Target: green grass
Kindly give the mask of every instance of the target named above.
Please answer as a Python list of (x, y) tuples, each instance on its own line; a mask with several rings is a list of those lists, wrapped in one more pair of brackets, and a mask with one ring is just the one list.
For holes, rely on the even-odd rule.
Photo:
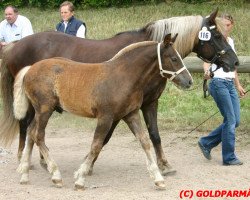
[[(250, 55), (249, 20), (250, 22), (250, 3), (243, 4), (241, 0), (232, 0), (230, 1), (213, 1), (213, 3), (189, 4), (183, 3), (176, 1), (167, 1), (168, 3), (162, 3), (155, 5), (147, 5), (118, 8), (87, 9), (76, 11), (76, 17), (85, 21), (88, 28), (87, 36), (91, 39), (101, 39), (108, 38), (119, 32), (140, 28), (149, 22), (156, 20), (175, 16), (192, 15), (201, 15), (205, 16), (209, 14), (218, 7), (220, 12), (227, 12), (232, 14), (235, 19), (235, 27), (232, 35), (235, 40), (235, 45), (239, 55)], [(202, 76), (199, 74), (194, 74), (194, 81), (195, 89), (191, 91), (184, 91), (177, 89), (173, 84), (168, 83), (166, 89), (160, 99), (159, 110), (159, 123), (160, 129), (190, 130), (206, 119), (218, 110), (211, 97), (205, 100), (202, 96)], [(58, 10), (47, 10), (43, 11), (35, 8), (23, 8), (18, 12), (28, 17), (31, 21), (35, 32), (50, 30), (54, 30), (56, 25), (60, 19)], [(94, 130), (96, 120), (84, 119), (67, 114), (61, 115), (55, 113), (49, 125), (62, 128), (62, 121), (64, 127), (73, 127), (86, 128)], [(250, 123), (250, 91), (245, 98), (241, 100), (241, 125), (239, 130), (249, 132), (250, 128), (249, 121)], [(219, 113), (201, 126), (198, 130), (203, 131), (211, 129), (219, 124), (222, 120)], [(249, 82), (250, 78), (250, 74), (240, 74), (240, 78), (243, 86), (250, 90)], [(123, 124), (119, 126), (123, 130), (126, 126)]]
[[(76, 10), (75, 15), (76, 17), (85, 21), (88, 28), (88, 38), (95, 39), (102, 39), (110, 37), (120, 32), (139, 28), (152, 21), (175, 16), (194, 15), (201, 15), (205, 16), (209, 14), (218, 7), (220, 12), (227, 12), (232, 14), (235, 19), (235, 28), (232, 34), (235, 40), (237, 51), (239, 55), (250, 55), (250, 45), (248, 45), (250, 41), (249, 27), (250, 13), (250, 3), (242, 3), (242, 0), (230, 0), (226, 1), (218, 0), (211, 3), (189, 4), (176, 1), (165, 1), (169, 3), (160, 3), (156, 5), (147, 5), (135, 6), (120, 8), (108, 8), (94, 9)], [(50, 30), (54, 30), (56, 24), (60, 21), (60, 17), (58, 9), (48, 10), (43, 11), (36, 8), (23, 8), (19, 10), (20, 14), (27, 16), (31, 21), (35, 32)]]

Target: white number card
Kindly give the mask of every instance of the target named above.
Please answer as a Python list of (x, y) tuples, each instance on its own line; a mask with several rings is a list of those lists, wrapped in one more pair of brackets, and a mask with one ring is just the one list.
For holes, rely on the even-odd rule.
[(200, 30), (198, 36), (200, 40), (205, 41), (209, 41), (211, 39), (211, 35), (210, 31), (208, 31), (206, 27), (203, 27), (201, 31)]

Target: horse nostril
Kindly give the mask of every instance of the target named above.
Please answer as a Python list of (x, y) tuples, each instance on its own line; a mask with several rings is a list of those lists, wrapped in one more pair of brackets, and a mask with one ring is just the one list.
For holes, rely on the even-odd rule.
[(193, 81), (191, 79), (189, 82), (189, 85), (192, 85), (193, 83)]
[(235, 66), (239, 66), (239, 61), (236, 61), (235, 64)]

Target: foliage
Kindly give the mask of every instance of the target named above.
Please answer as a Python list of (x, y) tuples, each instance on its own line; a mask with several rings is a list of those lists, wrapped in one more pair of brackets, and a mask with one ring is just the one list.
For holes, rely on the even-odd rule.
[[(80, 7), (84, 8), (88, 7), (92, 7), (96, 8), (101, 7), (122, 6), (127, 5), (142, 3), (156, 3), (163, 2), (163, 0), (71, 0), (71, 1), (76, 7)], [(58, 8), (62, 2), (66, 1), (64, 0), (2, 0), (1, 4), (0, 5), (0, 9), (2, 6), (2, 8), (8, 5), (14, 5), (17, 7), (23, 7), (28, 6), (42, 8)]]
[[(174, 2), (173, 0), (70, 0), (76, 7), (81, 8), (86, 8), (93, 7), (91, 8), (110, 7), (114, 7), (128, 6), (141, 4), (154, 4), (162, 2), (170, 3), (170, 4)], [(48, 8), (58, 8), (62, 2), (66, 1), (64, 0), (4, 0), (0, 0), (1, 4), (0, 3), (0, 8), (3, 8), (8, 5), (14, 5), (17, 7), (24, 7), (28, 6), (31, 7), (35, 7), (43, 9)], [(227, 3), (231, 1), (237, 5), (246, 3), (248, 1), (246, 0), (177, 0), (180, 2), (196, 4), (205, 3), (203, 2), (217, 4)]]

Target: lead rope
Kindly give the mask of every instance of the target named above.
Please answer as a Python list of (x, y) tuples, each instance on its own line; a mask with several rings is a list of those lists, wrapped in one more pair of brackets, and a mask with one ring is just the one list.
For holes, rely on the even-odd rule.
[[(186, 134), (190, 134), (191, 133), (203, 124), (211, 118), (216, 115), (219, 111), (220, 110), (217, 111), (205, 120), (193, 129), (189, 132)], [(245, 94), (249, 92), (250, 90), (247, 90), (245, 93)]]

